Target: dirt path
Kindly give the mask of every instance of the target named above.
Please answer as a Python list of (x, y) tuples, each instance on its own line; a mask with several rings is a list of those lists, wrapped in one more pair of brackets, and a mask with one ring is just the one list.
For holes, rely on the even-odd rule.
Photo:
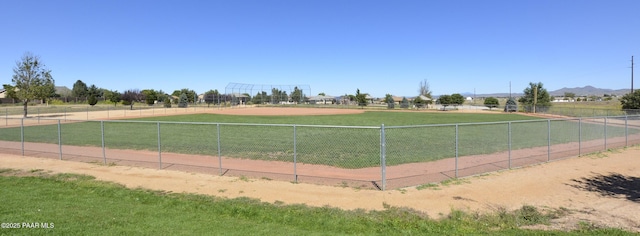
[(234, 198), (240, 196), (260, 199), (265, 202), (274, 202), (279, 201), (289, 204), (306, 204), (312, 206), (331, 206), (346, 209), (383, 209), (383, 204), (413, 208), (424, 212), (435, 218), (448, 214), (451, 209), (459, 209), (484, 212), (502, 208), (511, 210), (527, 205), (543, 208), (558, 208), (563, 207), (571, 210), (571, 214), (556, 221), (551, 227), (556, 228), (567, 229), (577, 226), (579, 222), (590, 222), (595, 225), (614, 227), (640, 232), (640, 196), (638, 192), (640, 188), (640, 147), (635, 146), (622, 151), (569, 159), (513, 170), (493, 173), (464, 179), (457, 184), (419, 190), (414, 187), (388, 191), (369, 190), (305, 184), (294, 184), (289, 182), (258, 179), (247, 179), (176, 171), (124, 166), (108, 166), (78, 162), (0, 154), (0, 168), (8, 168), (28, 170), (42, 169), (58, 173), (75, 173), (95, 176), (100, 180), (116, 182), (132, 188), (140, 187), (149, 189), (203, 194)]

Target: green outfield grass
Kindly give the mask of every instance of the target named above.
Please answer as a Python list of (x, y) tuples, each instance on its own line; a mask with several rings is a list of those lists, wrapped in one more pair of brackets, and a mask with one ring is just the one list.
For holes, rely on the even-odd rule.
[[(294, 123), (297, 161), (303, 163), (318, 164), (349, 168), (375, 167), (380, 165), (380, 125), (385, 124), (386, 149), (387, 165), (432, 161), (455, 156), (456, 125), (438, 125), (458, 123), (458, 152), (459, 156), (493, 153), (508, 150), (508, 123), (468, 124), (472, 122), (501, 122), (512, 121), (511, 128), (513, 150), (547, 145), (547, 131), (552, 130), (551, 144), (578, 142), (578, 121), (551, 121), (551, 130), (548, 121), (515, 114), (487, 114), (395, 112), (366, 112), (362, 114), (307, 116), (239, 116), (206, 114), (157, 117), (136, 119), (125, 122), (104, 121), (105, 147), (110, 148), (158, 151), (158, 130), (159, 128), (162, 151), (169, 152), (218, 156), (218, 131), (220, 135), (221, 155), (230, 157), (293, 162), (294, 156)], [(62, 145), (91, 146), (102, 146), (101, 123), (96, 121), (85, 121), (76, 123), (64, 123), (61, 127)], [(25, 141), (32, 142), (58, 143), (57, 125), (29, 126), (24, 128)], [(598, 123), (582, 122), (582, 141), (604, 138), (604, 126)], [(20, 128), (0, 128), (0, 140), (20, 141)], [(607, 137), (619, 137), (625, 134), (624, 127), (607, 126)], [(629, 129), (629, 134), (637, 133), (638, 129)], [(313, 125), (331, 125), (336, 127), (319, 127)], [(178, 122), (201, 122), (194, 125)], [(273, 126), (247, 124), (278, 124)]]
[(620, 101), (616, 100), (610, 101), (599, 101), (577, 102), (554, 102), (547, 112), (553, 114), (575, 117), (583, 117), (606, 116), (623, 116), (627, 114), (622, 108)]
[[(563, 209), (542, 211), (532, 206), (525, 206), (513, 212), (501, 211), (488, 214), (469, 213), (453, 209), (448, 217), (438, 220), (430, 219), (423, 213), (410, 209), (384, 205), (386, 210), (376, 211), (353, 210), (347, 211), (329, 207), (310, 207), (303, 205), (285, 205), (281, 203), (265, 203), (255, 199), (244, 198), (230, 199), (202, 195), (171, 193), (139, 189), (128, 189), (120, 185), (95, 180), (92, 176), (69, 174), (48, 174), (39, 170), (23, 171), (0, 168), (0, 183), (3, 202), (0, 206), (0, 220), (3, 224), (0, 234), (7, 235), (235, 235), (489, 235), (633, 235), (618, 229), (597, 229), (588, 225), (571, 232), (526, 230), (518, 228), (526, 225), (545, 224), (567, 212)], [(47, 223), (47, 228), (27, 228), (21, 223)], [(20, 228), (3, 228), (8, 223), (18, 223)]]

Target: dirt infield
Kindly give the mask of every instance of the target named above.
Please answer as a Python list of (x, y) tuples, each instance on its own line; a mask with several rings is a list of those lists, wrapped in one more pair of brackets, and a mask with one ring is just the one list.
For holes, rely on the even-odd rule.
[(183, 114), (209, 113), (214, 114), (237, 115), (251, 115), (274, 116), (293, 116), (316, 115), (352, 114), (358, 114), (366, 111), (362, 109), (351, 109), (329, 108), (306, 108), (284, 107), (244, 107), (228, 108), (222, 109), (197, 107), (199, 108), (170, 108), (166, 109), (162, 108), (157, 110), (136, 110), (127, 112), (100, 111), (87, 113), (83, 112), (71, 113), (67, 114), (67, 119), (78, 119), (83, 120), (88, 118), (93, 120), (106, 119), (114, 119), (153, 116), (157, 116)]
[[(511, 170), (491, 173), (456, 181), (450, 185), (420, 190), (414, 187), (383, 191), (334, 185), (294, 184), (289, 181), (275, 181), (268, 178), (242, 178), (199, 173), (188, 169), (184, 172), (171, 169), (157, 169), (157, 153), (150, 152), (128, 151), (127, 155), (151, 159), (149, 166), (133, 167), (123, 163), (113, 166), (101, 164), (99, 157), (95, 163), (56, 160), (51, 158), (24, 157), (8, 154), (0, 154), (0, 168), (11, 168), (29, 170), (36, 169), (94, 175), (101, 180), (117, 182), (133, 188), (140, 187), (158, 190), (207, 194), (232, 198), (241, 196), (261, 199), (266, 202), (281, 201), (290, 204), (304, 203), (313, 206), (332, 206), (347, 209), (383, 209), (383, 204), (413, 208), (425, 212), (435, 218), (445, 215), (452, 209), (459, 209), (484, 212), (503, 208), (511, 210), (527, 205), (543, 208), (568, 208), (572, 213), (554, 222), (551, 228), (569, 229), (575, 227), (581, 222), (589, 222), (599, 226), (615, 227), (640, 232), (640, 192), (640, 147), (636, 146), (621, 151), (555, 161), (549, 163)], [(363, 110), (336, 109), (261, 108), (207, 111), (212, 113), (242, 115), (314, 115), (359, 112)], [(183, 155), (175, 157), (188, 163), (199, 161), (192, 155)], [(341, 174), (335, 169), (326, 170), (311, 166), (308, 171), (331, 171), (337, 175)], [(406, 171), (390, 169), (389, 179), (399, 173), (407, 175)], [(275, 163), (263, 161), (257, 164), (270, 168)], [(43, 146), (44, 150), (57, 150), (57, 145)], [(75, 147), (65, 147), (64, 153), (73, 153)], [(374, 172), (379, 175), (379, 169), (375, 168), (361, 172)], [(216, 161), (208, 157), (208, 163), (215, 167)], [(92, 151), (97, 156), (101, 156), (101, 148)], [(482, 158), (474, 157), (470, 161), (483, 162)], [(495, 158), (503, 154), (493, 154), (484, 158)], [(527, 150), (546, 154), (546, 150)], [(207, 169), (207, 173), (216, 173), (214, 169)], [(447, 165), (453, 160), (443, 160)], [(116, 118), (110, 113), (110, 119)], [(9, 143), (7, 147), (17, 145)], [(124, 155), (112, 153), (108, 155)], [(162, 158), (172, 158), (168, 155)]]

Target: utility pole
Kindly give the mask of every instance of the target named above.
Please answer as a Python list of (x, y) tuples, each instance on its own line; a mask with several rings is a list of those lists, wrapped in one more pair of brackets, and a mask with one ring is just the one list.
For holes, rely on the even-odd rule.
[(633, 71), (634, 67), (633, 57), (632, 55), (631, 62), (631, 93), (633, 93), (633, 73), (634, 75)]

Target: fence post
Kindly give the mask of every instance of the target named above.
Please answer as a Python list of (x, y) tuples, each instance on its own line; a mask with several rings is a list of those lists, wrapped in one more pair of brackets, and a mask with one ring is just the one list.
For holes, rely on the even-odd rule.
[(382, 124), (381, 127), (381, 136), (380, 140), (381, 154), (380, 156), (381, 160), (381, 190), (384, 191), (386, 190), (386, 134), (384, 124)]
[(63, 157), (62, 150), (61, 133), (61, 126), (59, 118), (58, 120), (58, 127), (57, 125), (58, 131), (58, 136), (59, 152), (59, 159), (62, 160), (62, 155)]
[(604, 151), (608, 150), (607, 149), (607, 117), (604, 117)]
[(579, 123), (578, 121), (579, 129), (579, 135), (578, 133), (579, 137), (578, 137), (579, 139), (579, 155), (577, 156), (581, 156), (582, 139), (582, 118), (579, 118)]
[(100, 121), (101, 129), (101, 143), (102, 147), (103, 161), (106, 166), (107, 163), (105, 148), (105, 138), (104, 125), (104, 121)]
[(221, 145), (220, 128), (220, 123), (216, 124), (217, 128), (217, 144), (218, 154), (219, 168), (220, 175), (223, 175), (222, 165), (221, 154)]
[(295, 124), (293, 126), (293, 162), (294, 182), (296, 183), (298, 182), (297, 167), (297, 137), (296, 139), (297, 133), (297, 128)]
[(89, 120), (89, 107), (87, 107), (86, 112), (86, 119)]
[(458, 133), (459, 135), (459, 126), (457, 123), (455, 126), (455, 178), (458, 178), (458, 160), (459, 152), (458, 148), (459, 144), (458, 141), (459, 143)]
[(21, 118), (21, 149), (22, 155), (23, 157), (25, 152), (24, 147), (24, 118)]
[(548, 121), (548, 138), (547, 136), (548, 140), (548, 160), (546, 161), (550, 161), (551, 145), (551, 121), (550, 119), (546, 120)]
[(628, 145), (628, 115), (625, 114), (625, 147), (629, 146)]
[(160, 122), (157, 122), (157, 139), (158, 145), (159, 169), (162, 169), (162, 163), (161, 146), (161, 137), (160, 126)]
[(511, 169), (511, 163), (512, 157), (511, 159), (512, 143), (512, 131), (511, 126), (512, 122), (508, 122), (508, 168)]
[(8, 108), (5, 108), (5, 126), (8, 126)]

